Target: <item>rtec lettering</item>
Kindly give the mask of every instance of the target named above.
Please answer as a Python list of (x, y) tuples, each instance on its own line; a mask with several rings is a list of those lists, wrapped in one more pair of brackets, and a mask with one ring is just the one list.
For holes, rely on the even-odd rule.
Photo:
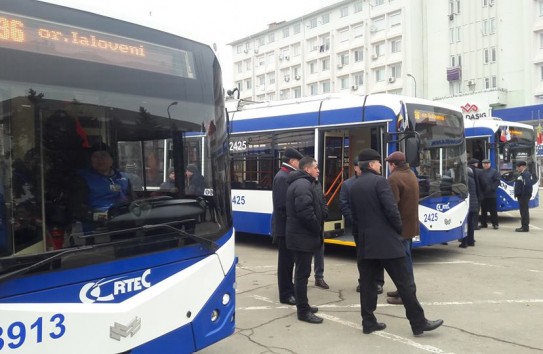
[(141, 277), (136, 277), (134, 278), (117, 281), (114, 284), (114, 295), (123, 294), (134, 291), (138, 291), (144, 288), (150, 288), (151, 284), (147, 279), (147, 277), (151, 272), (150, 268), (143, 273)]

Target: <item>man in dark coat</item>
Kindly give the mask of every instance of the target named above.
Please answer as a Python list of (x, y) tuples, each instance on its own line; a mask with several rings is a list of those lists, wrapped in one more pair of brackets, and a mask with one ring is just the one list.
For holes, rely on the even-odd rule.
[(281, 167), (273, 179), (272, 196), (273, 202), (272, 225), (272, 232), (273, 242), (278, 246), (278, 263), (277, 270), (279, 297), (280, 302), (291, 305), (295, 305), (296, 303), (294, 292), (293, 278), (294, 258), (291, 251), (286, 248), (285, 238), (286, 220), (286, 195), (288, 187), (287, 180), (290, 172), (297, 170), (300, 159), (304, 158), (301, 153), (292, 148), (287, 148), (283, 154)]
[[(414, 275), (411, 255), (412, 239), (420, 233), (418, 210), (419, 200), (419, 190), (418, 179), (406, 161), (405, 153), (397, 151), (390, 154), (385, 160), (389, 165), (390, 174), (388, 178), (389, 183), (400, 213), (402, 224), (402, 243), (404, 247), (409, 271), (412, 276)], [(399, 305), (403, 304), (401, 298), (397, 290), (387, 293), (387, 302), (390, 304), (395, 304)]]
[(490, 159), (485, 159), (482, 161), (483, 169), (479, 174), (479, 180), (483, 188), (483, 198), (481, 204), (481, 228), (488, 228), (487, 219), (487, 213), (489, 213), (494, 230), (499, 228), (497, 212), (497, 196), (496, 192), (500, 184), (500, 176), (497, 170), (491, 167)]
[(469, 167), (467, 168), (468, 176), (469, 205), (467, 220), (467, 224), (468, 228), (466, 237), (462, 238), (461, 244), (458, 246), (461, 248), (465, 248), (468, 246), (474, 246), (475, 242), (474, 237), (475, 226), (477, 225), (477, 218), (479, 207), (479, 202), (477, 192), (477, 185), (475, 177), (474, 168)]
[(481, 204), (484, 197), (483, 194), (483, 186), (481, 185), (480, 176), (481, 170), (479, 167), (479, 159), (471, 158), (468, 162), (469, 167), (473, 170), (473, 176), (475, 184), (476, 191), (476, 195), (478, 203), (477, 213), (471, 216), (474, 218), (473, 224), (474, 222), (474, 230), (480, 230), (479, 223), (479, 213), (481, 208)]
[(287, 215), (286, 228), (286, 247), (294, 253), (295, 267), (294, 284), (296, 300), (297, 314), (299, 320), (315, 324), (323, 322), (322, 318), (316, 316), (317, 308), (311, 308), (307, 296), (307, 285), (311, 270), (311, 263), (313, 255), (323, 244), (323, 224), (325, 219), (326, 211), (318, 191), (315, 187), (319, 173), (318, 164), (312, 157), (305, 157), (300, 160), (299, 166), (300, 170), (292, 172), (287, 180), (289, 184), (286, 197), (286, 211)]
[[(353, 223), (352, 211), (350, 203), (350, 190), (352, 185), (361, 172), (358, 164), (358, 160), (356, 157), (353, 161), (353, 165), (354, 175), (349, 178), (343, 182), (340, 191), (339, 199), (340, 203), (340, 209), (343, 216), (345, 220), (345, 230), (352, 230), (354, 226)], [(383, 293), (384, 277), (384, 269), (379, 275), (377, 279), (377, 293), (379, 294)], [(356, 290), (358, 292), (360, 292), (360, 285), (357, 285)], [(358, 239), (354, 238), (355, 246)]]
[(402, 299), (414, 336), (420, 335), (425, 331), (431, 331), (442, 325), (442, 320), (430, 321), (425, 318), (424, 311), (416, 297), (416, 288), (413, 278), (409, 272), (404, 248), (402, 242), (402, 223), (397, 204), (389, 184), (381, 174), (381, 157), (378, 152), (372, 149), (365, 149), (359, 155), (358, 160), (362, 171), (361, 175), (353, 184), (351, 188), (351, 203), (353, 210), (353, 219), (357, 226), (356, 234), (358, 238), (359, 250), (357, 254), (357, 261), (359, 273), (361, 311), (363, 332), (367, 334), (387, 328), (384, 323), (378, 323), (374, 313), (377, 304), (376, 277), (383, 266), (394, 283)]
[(521, 217), (521, 227), (514, 230), (517, 232), (529, 232), (529, 223), (530, 219), (529, 210), (529, 201), (532, 195), (533, 185), (531, 175), (527, 168), (525, 161), (519, 161), (516, 165), (517, 171), (519, 175), (516, 180), (514, 186), (514, 194), (518, 201), (519, 205), (519, 209)]

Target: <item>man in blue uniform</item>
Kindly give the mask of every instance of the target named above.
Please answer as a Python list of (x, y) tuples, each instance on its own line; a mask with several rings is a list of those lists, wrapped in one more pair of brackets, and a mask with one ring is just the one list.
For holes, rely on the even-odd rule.
[(529, 232), (529, 223), (530, 219), (529, 212), (529, 201), (531, 197), (533, 188), (532, 180), (531, 175), (527, 169), (526, 161), (520, 161), (516, 163), (516, 168), (519, 175), (515, 181), (514, 190), (515, 197), (517, 198), (519, 205), (519, 209), (521, 217), (521, 227), (514, 230), (517, 232)]

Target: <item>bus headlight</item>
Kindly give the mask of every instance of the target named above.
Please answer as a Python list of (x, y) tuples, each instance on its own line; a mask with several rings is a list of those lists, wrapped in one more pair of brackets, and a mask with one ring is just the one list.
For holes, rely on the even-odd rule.
[(222, 304), (225, 305), (227, 305), (230, 301), (230, 295), (227, 293), (226, 292), (223, 296), (222, 300)]

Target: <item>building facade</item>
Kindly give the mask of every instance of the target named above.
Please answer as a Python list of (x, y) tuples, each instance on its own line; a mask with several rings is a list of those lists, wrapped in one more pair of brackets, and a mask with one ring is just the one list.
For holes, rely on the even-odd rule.
[(543, 104), (543, 0), (512, 1), (508, 0), (352, 0), (343, 1), (292, 20), (270, 24), (266, 30), (232, 42), (233, 76), (241, 98), (254, 101), (279, 100), (335, 92), (366, 94), (382, 92), (395, 93), (446, 101), (463, 106), (469, 103), (478, 107), (488, 115), (495, 109), (538, 104)]

